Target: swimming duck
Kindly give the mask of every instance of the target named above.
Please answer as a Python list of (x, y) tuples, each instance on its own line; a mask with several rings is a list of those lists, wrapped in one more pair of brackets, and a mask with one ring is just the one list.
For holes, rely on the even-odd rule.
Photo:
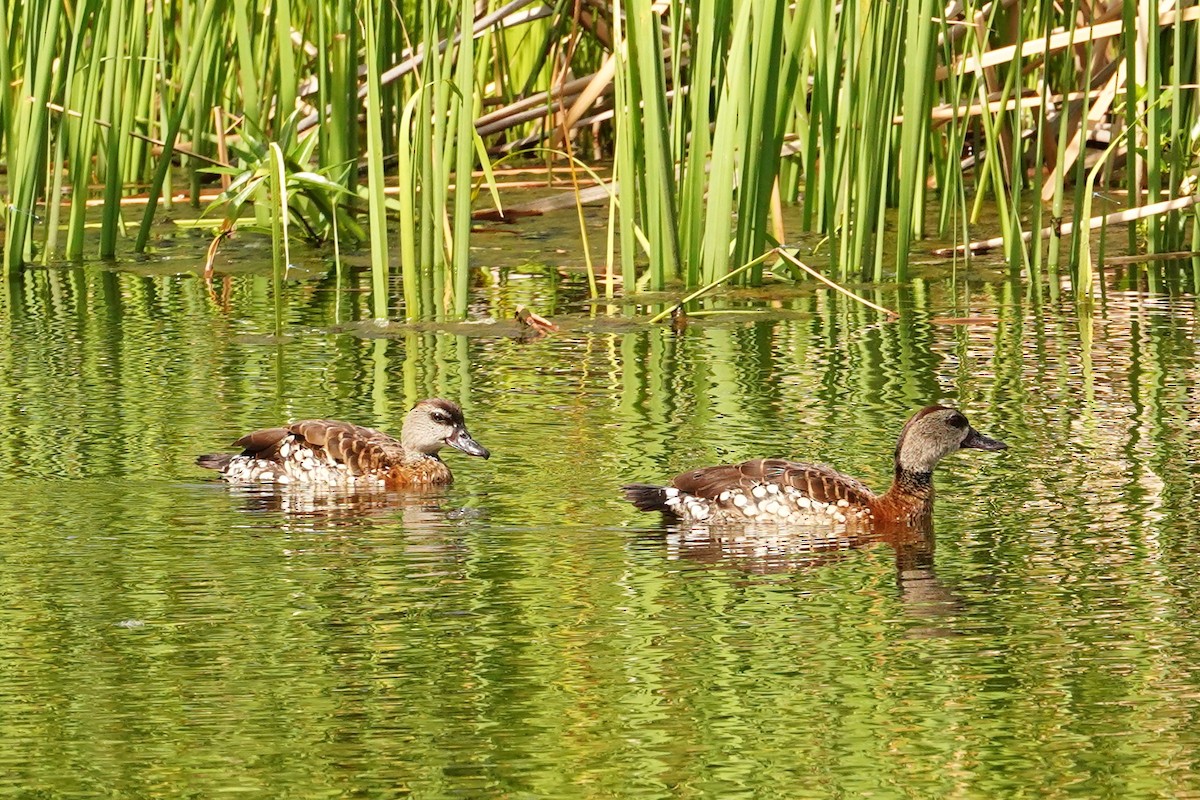
[(419, 401), (406, 416), (399, 440), (378, 430), (335, 420), (304, 420), (287, 426), (254, 431), (233, 443), (244, 450), (239, 454), (214, 454), (197, 457), (198, 466), (218, 470), (230, 482), (337, 486), (383, 486), (397, 488), (448, 484), (453, 480), (450, 470), (437, 454), (446, 445), (487, 460), (491, 453), (472, 438), (466, 428), (461, 408), (451, 401), (436, 398)]
[(934, 404), (914, 414), (904, 426), (895, 450), (893, 483), (886, 493), (877, 496), (864, 484), (829, 467), (774, 458), (697, 469), (677, 475), (668, 486), (634, 484), (623, 487), (626, 498), (642, 511), (660, 511), (686, 521), (717, 525), (728, 524), (765, 523), (807, 526), (835, 524), (861, 528), (884, 524), (916, 524), (930, 516), (933, 499), (932, 471), (942, 457), (966, 448), (990, 451), (1006, 450), (1007, 444), (977, 432), (960, 411)]

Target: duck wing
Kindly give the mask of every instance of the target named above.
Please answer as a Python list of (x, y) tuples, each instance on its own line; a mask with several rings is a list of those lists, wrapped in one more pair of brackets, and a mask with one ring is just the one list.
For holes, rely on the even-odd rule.
[(323, 452), (339, 463), (345, 464), (350, 474), (361, 475), (384, 469), (404, 459), (405, 451), (396, 439), (378, 430), (341, 421), (315, 419), (296, 422), (287, 427), (265, 429), (248, 434), (234, 444), (243, 448), (244, 454), (272, 460), (278, 457), (280, 447), (290, 436), (312, 449)]
[(673, 479), (672, 486), (683, 493), (708, 500), (719, 500), (724, 492), (750, 494), (757, 485), (776, 485), (782, 489), (790, 487), (813, 501), (830, 504), (843, 500), (852, 505), (868, 506), (876, 498), (871, 489), (861, 482), (843, 474), (826, 465), (805, 463), (776, 458), (750, 460), (738, 464), (714, 466), (682, 473)]
[(263, 458), (268, 458), (276, 452), (279, 446), (289, 433), (289, 429), (282, 427), (257, 430), (245, 435), (232, 444), (236, 447), (241, 447), (244, 455)]

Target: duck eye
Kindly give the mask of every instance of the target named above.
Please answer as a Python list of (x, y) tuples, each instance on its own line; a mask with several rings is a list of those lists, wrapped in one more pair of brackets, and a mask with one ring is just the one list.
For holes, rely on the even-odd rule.
[(431, 418), (436, 422), (445, 424), (450, 422), (449, 417), (445, 414), (440, 412), (436, 412), (431, 414)]
[(962, 429), (968, 427), (968, 421), (962, 414), (956, 413), (949, 419), (949, 423), (955, 427)]

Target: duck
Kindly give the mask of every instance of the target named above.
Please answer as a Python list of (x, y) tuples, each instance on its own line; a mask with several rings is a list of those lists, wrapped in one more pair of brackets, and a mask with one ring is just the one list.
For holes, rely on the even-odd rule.
[(419, 401), (406, 415), (399, 440), (379, 430), (337, 420), (312, 419), (255, 431), (238, 439), (233, 446), (242, 448), (242, 452), (202, 455), (195, 461), (200, 467), (217, 470), (230, 483), (350, 487), (406, 488), (445, 485), (454, 480), (450, 470), (437, 453), (447, 446), (486, 460), (491, 453), (468, 433), (460, 406), (449, 400), (434, 398)]
[(893, 482), (886, 492), (878, 496), (867, 485), (828, 466), (798, 462), (780, 458), (767, 458), (691, 470), (678, 475), (666, 486), (636, 483), (622, 487), (627, 500), (643, 512), (657, 511), (684, 522), (718, 525), (772, 524), (810, 527), (831, 525), (851, 529), (868, 529), (876, 526), (921, 525), (931, 519), (934, 492), (932, 474), (941, 458), (963, 449), (997, 451), (1008, 449), (1005, 443), (976, 431), (961, 411), (940, 405), (930, 405), (913, 414), (903, 427), (895, 449)]

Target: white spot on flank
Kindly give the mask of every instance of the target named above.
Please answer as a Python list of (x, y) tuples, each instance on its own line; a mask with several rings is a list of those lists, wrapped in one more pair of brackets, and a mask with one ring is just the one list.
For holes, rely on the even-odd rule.
[(752, 492), (753, 496), (760, 499), (766, 496), (767, 491), (765, 487), (760, 484), (753, 487)]

